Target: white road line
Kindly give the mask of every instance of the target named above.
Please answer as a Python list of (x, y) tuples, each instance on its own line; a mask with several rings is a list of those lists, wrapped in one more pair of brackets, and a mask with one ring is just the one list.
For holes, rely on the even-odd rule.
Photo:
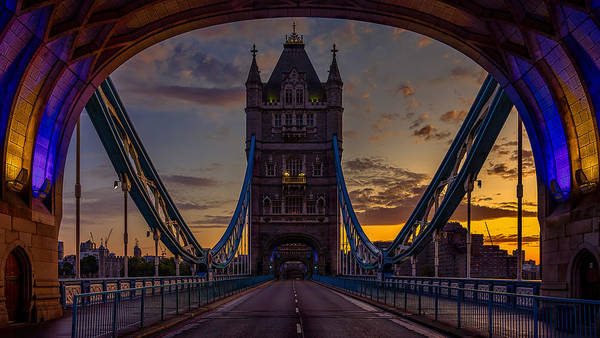
[(379, 317), (387, 319), (414, 332), (424, 335), (431, 338), (441, 338), (446, 337), (437, 332), (409, 321), (401, 318), (393, 314), (386, 312), (382, 313), (380, 309), (358, 300), (333, 290), (332, 291), (340, 296), (346, 300), (354, 304), (367, 311), (372, 312)]
[(302, 333), (302, 329), (300, 323), (297, 323), (296, 326), (297, 330), (297, 334), (301, 334)]
[(299, 309), (297, 306), (295, 309), (296, 313), (299, 313)]

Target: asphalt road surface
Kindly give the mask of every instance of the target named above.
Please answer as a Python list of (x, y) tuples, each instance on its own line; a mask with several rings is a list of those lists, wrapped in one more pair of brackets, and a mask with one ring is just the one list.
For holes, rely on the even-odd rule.
[(417, 337), (443, 337), (439, 333), (394, 315), (310, 281), (276, 281), (223, 305), (216, 309), (178, 325), (160, 334), (159, 337), (240, 337), (244, 338), (257, 337)]

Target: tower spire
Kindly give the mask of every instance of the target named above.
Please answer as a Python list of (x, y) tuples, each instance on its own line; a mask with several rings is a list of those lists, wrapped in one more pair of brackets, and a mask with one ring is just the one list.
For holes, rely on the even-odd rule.
[(255, 44), (253, 44), (253, 46), (250, 52), (251, 52), (252, 56), (252, 61), (246, 84), (247, 85), (251, 83), (259, 84), (261, 83), (260, 72), (257, 65), (256, 60), (256, 55), (258, 51), (257, 50)]
[(336, 48), (336, 44), (334, 42), (332, 50), (331, 48), (332, 56), (332, 62), (330, 66), (329, 74), (327, 82), (329, 83), (333, 82), (337, 82), (341, 83), (342, 82), (340, 73), (338, 67), (336, 58), (336, 54), (339, 50)]
[(293, 22), (293, 31), (291, 35), (286, 35), (285, 38), (285, 42), (284, 46), (295, 45), (303, 45), (303, 35), (299, 35), (296, 31), (296, 24), (297, 23)]

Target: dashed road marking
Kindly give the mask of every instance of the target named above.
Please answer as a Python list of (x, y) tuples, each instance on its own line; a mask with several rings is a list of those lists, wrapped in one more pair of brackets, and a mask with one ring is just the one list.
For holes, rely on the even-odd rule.
[(297, 330), (297, 334), (301, 334), (302, 333), (302, 329), (300, 323), (297, 323), (296, 326)]

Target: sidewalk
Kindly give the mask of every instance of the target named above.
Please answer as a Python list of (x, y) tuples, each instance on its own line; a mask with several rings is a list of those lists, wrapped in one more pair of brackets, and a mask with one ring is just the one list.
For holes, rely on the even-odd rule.
[(65, 309), (63, 312), (63, 317), (38, 324), (28, 323), (18, 323), (7, 326), (9, 327), (0, 328), (0, 337), (7, 338), (45, 337), (54, 338), (62, 338), (71, 337), (72, 323), (72, 314), (71, 309)]

